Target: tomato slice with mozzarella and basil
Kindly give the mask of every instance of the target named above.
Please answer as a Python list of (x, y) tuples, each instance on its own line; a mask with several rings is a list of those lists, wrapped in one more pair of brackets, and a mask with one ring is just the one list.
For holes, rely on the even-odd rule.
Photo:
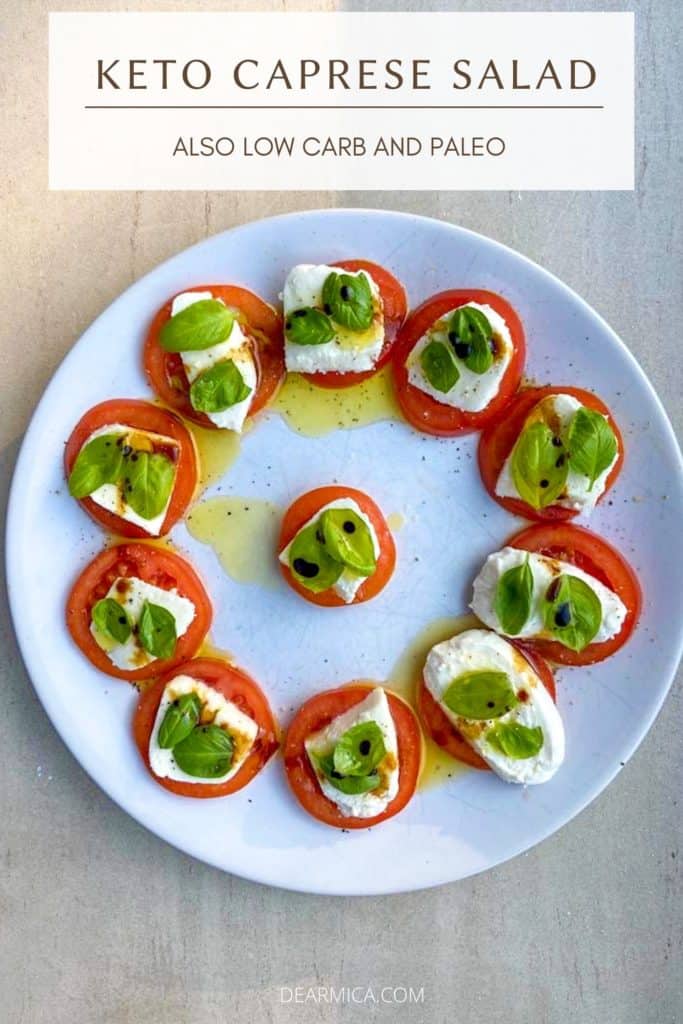
[[(177, 554), (159, 547), (137, 543), (127, 543), (106, 548), (81, 572), (70, 593), (66, 609), (66, 623), (73, 640), (91, 663), (105, 674), (132, 682), (150, 679), (166, 672), (176, 665), (192, 657), (204, 641), (212, 620), (212, 607), (204, 586), (193, 568)], [(128, 669), (116, 666), (90, 630), (93, 623), (93, 610), (98, 603), (106, 601), (117, 580), (140, 580), (142, 585), (157, 588), (161, 591), (175, 591), (179, 599), (192, 603), (194, 614), (184, 633), (176, 637), (173, 653), (167, 657), (157, 658), (140, 667)], [(129, 638), (135, 634), (135, 629), (127, 627), (123, 624)]]
[(373, 369), (360, 372), (349, 372), (305, 373), (301, 375), (319, 388), (338, 389), (350, 387), (374, 376), (391, 358), (392, 350), (407, 313), (407, 296), (403, 286), (394, 275), (381, 266), (369, 260), (353, 259), (335, 262), (329, 265), (354, 273), (364, 271), (369, 274), (379, 289), (383, 306), (384, 328), (384, 343)]
[(616, 459), (606, 478), (603, 491), (597, 499), (599, 502), (614, 484), (622, 468), (624, 457), (624, 447), (622, 435), (608, 407), (591, 392), (575, 387), (543, 386), (522, 389), (511, 401), (500, 418), (491, 423), (481, 434), (478, 451), (478, 462), (482, 480), (488, 492), (495, 501), (513, 514), (537, 521), (560, 522), (570, 520), (581, 512), (558, 504), (551, 504), (543, 508), (536, 508), (519, 498), (497, 494), (496, 489), (501, 472), (515, 445), (532, 410), (542, 401), (556, 395), (568, 395), (587, 408), (605, 417), (616, 439), (617, 445)]
[(403, 810), (415, 793), (423, 761), (423, 741), (418, 721), (413, 711), (405, 701), (390, 691), (385, 691), (396, 731), (399, 777), (397, 794), (381, 814), (365, 818), (347, 816), (323, 793), (305, 747), (306, 740), (315, 733), (323, 729), (334, 719), (348, 711), (368, 697), (376, 687), (360, 683), (350, 685), (316, 694), (303, 704), (289, 726), (283, 750), (286, 775), (290, 786), (298, 801), (309, 814), (325, 824), (342, 829), (358, 829), (371, 827), (391, 818)]
[[(178, 417), (147, 401), (130, 399), (112, 399), (98, 404), (83, 415), (73, 430), (65, 446), (64, 459), (65, 474), (71, 486), (73, 470), (80, 455), (93, 435), (101, 435), (102, 442), (106, 444), (106, 427), (115, 426), (128, 428), (133, 438), (139, 435), (142, 444), (157, 456), (167, 459), (171, 465), (166, 467), (173, 475), (164, 517), (158, 531), (150, 532), (139, 522), (132, 522), (110, 509), (103, 507), (88, 495), (77, 499), (86, 512), (108, 532), (133, 539), (142, 539), (167, 534), (184, 514), (196, 491), (199, 475), (198, 457), (194, 439)], [(150, 494), (142, 494), (142, 500), (153, 501), (158, 497), (158, 485), (148, 476), (141, 479), (141, 489), (146, 487)], [(97, 478), (97, 464), (85, 468), (85, 473), (94, 471)], [(153, 435), (158, 439), (147, 445), (147, 435)], [(121, 487), (125, 476), (123, 468), (119, 474)], [(137, 458), (137, 453), (132, 450), (129, 456)], [(102, 449), (100, 456), (107, 457)], [(84, 489), (90, 486), (86, 481)]]
[(278, 543), (278, 554), (282, 554), (303, 528), (331, 503), (342, 505), (346, 499), (357, 507), (371, 525), (374, 532), (379, 552), (376, 558), (374, 571), (359, 586), (350, 602), (343, 599), (332, 587), (318, 592), (309, 589), (296, 578), (289, 565), (280, 560), (280, 569), (287, 583), (302, 597), (314, 604), (325, 607), (339, 607), (366, 602), (378, 595), (388, 583), (394, 570), (396, 558), (396, 551), (393, 536), (381, 510), (371, 498), (360, 490), (339, 486), (326, 486), (304, 493), (290, 505), (286, 512), (281, 525)]
[[(148, 770), (156, 782), (164, 788), (178, 795), (195, 798), (212, 798), (231, 795), (248, 785), (276, 752), (279, 746), (277, 726), (268, 701), (261, 688), (249, 675), (230, 663), (213, 658), (198, 657), (180, 664), (149, 687), (140, 696), (133, 718), (133, 735), (140, 754)], [(158, 776), (153, 770), (150, 760), (150, 743), (161, 699), (168, 684), (181, 675), (189, 676), (215, 691), (256, 723), (258, 730), (248, 755), (233, 778), (221, 783), (199, 782), (193, 783)]]
[(610, 544), (596, 534), (584, 528), (570, 524), (545, 524), (526, 528), (507, 541), (506, 545), (572, 564), (595, 578), (614, 593), (626, 607), (626, 614), (619, 632), (608, 640), (592, 643), (580, 651), (572, 650), (556, 640), (525, 638), (524, 646), (535, 651), (549, 661), (568, 666), (582, 666), (600, 662), (618, 651), (629, 639), (638, 621), (642, 605), (642, 593), (636, 574), (621, 554)]
[[(490, 771), (490, 767), (486, 762), (461, 735), (430, 692), (422, 678), (418, 685), (417, 701), (419, 714), (427, 732), (437, 745), (455, 759), (475, 768)], [(556, 691), (554, 675), (549, 665), (538, 654), (522, 644), (508, 641), (514, 645), (528, 662), (554, 700), (556, 702)]]
[[(526, 351), (524, 332), (520, 318), (510, 304), (498, 294), (483, 289), (453, 289), (441, 292), (427, 299), (411, 312), (400, 331), (392, 355), (394, 377), (399, 404), (408, 422), (418, 430), (436, 436), (455, 436), (480, 430), (502, 413), (519, 386), (524, 366)], [(485, 407), (477, 411), (469, 411), (453, 407), (438, 401), (410, 382), (406, 362), (414, 348), (436, 323), (450, 312), (472, 303), (490, 308), (505, 321), (511, 342), (511, 355), (494, 396)]]
[[(285, 376), (282, 319), (275, 309), (251, 291), (237, 285), (197, 285), (186, 289), (181, 294), (199, 292), (211, 293), (213, 298), (222, 302), (228, 309), (236, 311), (237, 322), (250, 341), (257, 372), (257, 385), (247, 413), (250, 418), (266, 407), (275, 395)], [(157, 313), (152, 322), (145, 342), (143, 357), (144, 369), (151, 387), (162, 401), (177, 412), (201, 426), (211, 429), (221, 429), (204, 413), (195, 409), (190, 400), (190, 385), (180, 353), (165, 351), (160, 342), (161, 331), (171, 318), (173, 302), (172, 297)]]

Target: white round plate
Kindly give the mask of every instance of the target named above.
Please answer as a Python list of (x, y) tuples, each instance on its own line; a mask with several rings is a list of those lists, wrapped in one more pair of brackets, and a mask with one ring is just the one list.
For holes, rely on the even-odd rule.
[[(683, 512), (680, 454), (663, 408), (636, 362), (605, 322), (566, 286), (526, 259), (493, 241), (445, 223), (399, 213), (337, 210), (296, 214), (253, 223), (208, 239), (168, 261), (126, 290), (81, 337), (52, 379), (33, 417), (16, 466), (8, 517), (8, 582), (12, 613), (22, 653), (39, 697), (58, 731), (88, 773), (127, 812), (167, 841), (202, 860), (249, 879), (302, 891), (336, 894), (375, 894), (420, 889), (481, 872), (534, 845), (566, 823), (606, 786), (646, 734), (666, 694), (680, 656), (683, 616), (680, 529)], [(614, 542), (639, 572), (645, 599), (642, 621), (630, 643), (613, 658), (591, 669), (563, 670), (559, 675), (558, 700), (567, 728), (567, 762), (550, 783), (528, 789), (504, 784), (491, 773), (468, 771), (419, 792), (404, 812), (378, 828), (349, 834), (323, 826), (305, 814), (288, 791), (280, 758), (274, 758), (251, 786), (226, 799), (205, 801), (176, 797), (155, 784), (141, 763), (129, 732), (136, 691), (93, 670), (72, 643), (64, 625), (64, 603), (74, 577), (103, 544), (104, 536), (66, 492), (62, 475), (62, 444), (85, 409), (109, 397), (151, 397), (140, 368), (140, 349), (150, 317), (170, 295), (196, 283), (240, 282), (275, 304), (288, 268), (298, 262), (322, 263), (357, 256), (383, 263), (406, 284), (411, 306), (443, 288), (473, 286), (501, 292), (519, 312), (528, 336), (527, 375), (540, 382), (591, 387), (609, 404), (624, 432), (627, 460), (617, 486), (590, 520), (590, 527)], [(271, 412), (246, 436), (240, 457), (223, 482), (222, 493), (265, 498), (286, 505), (301, 492), (335, 479), (367, 490), (387, 512), (403, 513), (407, 525), (397, 534), (398, 568), (388, 588), (371, 603), (333, 613), (302, 601), (284, 585), (274, 590), (236, 584), (223, 573), (211, 549), (194, 541), (180, 524), (171, 537), (202, 573), (217, 610), (212, 637), (260, 681), (283, 725), (309, 694), (358, 678), (383, 679), (413, 638), (431, 621), (466, 611), (470, 583), (482, 559), (523, 525), (487, 497), (476, 470), (476, 436), (442, 441), (417, 434), (404, 423), (384, 422), (311, 440), (296, 434)]]

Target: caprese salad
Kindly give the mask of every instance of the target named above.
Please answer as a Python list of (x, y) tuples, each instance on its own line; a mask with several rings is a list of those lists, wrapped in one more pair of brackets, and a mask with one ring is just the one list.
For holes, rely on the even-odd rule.
[(211, 603), (202, 583), (192, 567), (182, 558), (171, 551), (138, 543), (127, 543), (106, 548), (81, 572), (67, 600), (66, 623), (74, 641), (94, 666), (108, 675), (134, 682), (156, 677), (195, 655), (205, 638), (212, 620)]
[(99, 404), (85, 413), (72, 432), (65, 446), (64, 461), (69, 492), (96, 521), (111, 533), (133, 538), (157, 537), (166, 534), (184, 514), (195, 493), (198, 479), (198, 464), (194, 439), (178, 417), (148, 402), (129, 399), (114, 399)]
[(212, 658), (197, 658), (178, 665), (141, 694), (134, 716), (133, 729), (135, 741), (141, 756), (154, 779), (167, 790), (182, 796), (204, 798), (225, 796), (236, 792), (251, 782), (278, 749), (277, 727), (267, 700), (258, 684), (245, 673), (230, 663)]
[[(110, 400), (85, 413), (66, 444), (65, 463), (69, 492), (109, 533), (135, 539), (161, 538), (182, 518), (195, 493), (199, 472), (195, 442), (176, 412), (202, 427), (239, 432), (273, 398), (286, 372), (299, 373), (318, 386), (342, 389), (366, 380), (391, 359), (398, 400), (406, 419), (423, 433), (447, 437), (480, 430), (479, 463), (483, 483), (493, 498), (512, 513), (547, 522), (525, 529), (488, 557), (474, 580), (471, 607), (482, 624), (434, 646), (427, 657), (416, 701), (425, 731), (454, 758), (514, 783), (535, 784), (549, 781), (564, 762), (565, 742), (550, 663), (588, 665), (606, 658), (626, 643), (638, 620), (642, 600), (636, 575), (621, 555), (599, 536), (562, 521), (590, 512), (615, 482), (624, 458), (623, 439), (609, 409), (593, 393), (573, 387), (519, 388), (526, 353), (523, 327), (512, 305), (493, 292), (475, 289), (441, 291), (408, 315), (405, 288), (388, 270), (365, 259), (326, 264), (297, 264), (282, 286), (283, 315), (250, 291), (234, 285), (197, 285), (177, 294), (157, 312), (146, 339), (143, 364), (152, 389), (171, 411), (140, 400)], [(226, 796), (246, 786), (279, 748), (278, 729), (266, 697), (255, 681), (228, 661), (198, 656), (213, 617), (208, 595), (190, 564), (169, 549), (126, 542), (104, 549), (81, 574), (68, 597), (66, 616), (71, 636), (90, 662), (109, 676), (149, 684), (139, 698), (133, 724), (135, 742), (154, 781), (175, 794), (199, 798)], [(419, 720), (406, 702), (383, 686), (357, 682), (315, 695), (298, 710), (287, 733), (283, 756), (289, 784), (303, 809), (323, 823), (346, 830), (374, 826), (402, 811), (415, 792), (424, 756)], [(292, 502), (283, 519), (276, 552), (281, 574), (298, 595), (319, 606), (341, 607), (368, 602), (389, 583), (397, 556), (390, 528), (375, 501), (357, 489), (336, 485), (313, 489)]]
[(422, 764), (422, 738), (418, 722), (412, 709), (397, 695), (379, 686), (355, 683), (348, 686), (320, 693), (308, 700), (295, 715), (288, 730), (284, 747), (285, 770), (292, 792), (307, 812), (326, 824), (345, 829), (367, 828), (391, 818), (405, 807), (415, 792)]
[(619, 650), (629, 638), (637, 622), (641, 606), (641, 593), (636, 575), (620, 553), (603, 539), (582, 527), (560, 524), (532, 526), (513, 536), (502, 549), (489, 555), (474, 581), (471, 608), (482, 622), (500, 634), (520, 640), (551, 661), (567, 665), (588, 665), (602, 660)]
[(366, 260), (346, 260), (330, 265), (300, 264), (293, 267), (285, 280), (282, 295), (285, 335), (285, 360), (287, 371), (300, 373), (318, 386), (340, 388), (354, 385), (371, 376), (387, 362), (407, 310), (405, 289), (395, 277), (381, 266)]
[(411, 313), (400, 332), (392, 357), (398, 401), (406, 418), (416, 429), (438, 436), (453, 436), (481, 429), (502, 411), (519, 386), (525, 358), (525, 340), (521, 321), (511, 306), (497, 294), (481, 290), (448, 290), (432, 296)]
[(247, 417), (252, 417), (267, 405), (276, 392), (284, 376), (284, 365), (281, 317), (271, 306), (250, 291), (234, 285), (198, 285), (176, 295), (159, 310), (152, 323), (144, 347), (144, 366), (150, 385), (162, 401), (184, 416), (204, 427), (242, 432)]
[(572, 387), (526, 388), (516, 395), (505, 409), (505, 414), (482, 433), (477, 454), (483, 482), (492, 497), (512, 513), (534, 520), (565, 520), (581, 514), (588, 515), (615, 482), (623, 463), (624, 449), (622, 437), (609, 409), (591, 392)]
[(422, 721), (435, 742), (455, 758), (477, 768), (490, 768), (507, 783), (536, 784), (548, 781), (562, 764), (565, 752), (564, 727), (554, 701), (555, 691), (552, 672), (543, 660), (494, 632), (483, 629), (470, 629), (434, 646), (427, 655), (418, 700)]
[(315, 489), (299, 497), (287, 510), (282, 522), (278, 545), (278, 557), (282, 574), (289, 585), (306, 600), (321, 606), (337, 607), (365, 602), (375, 597), (387, 584), (394, 570), (396, 555), (392, 534), (380, 509), (368, 496), (359, 490), (338, 486), (328, 486)]

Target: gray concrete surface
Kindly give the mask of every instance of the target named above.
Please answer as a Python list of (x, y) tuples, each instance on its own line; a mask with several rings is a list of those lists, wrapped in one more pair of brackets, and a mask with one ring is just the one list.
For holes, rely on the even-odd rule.
[[(9, 1024), (200, 1024), (217, 1021), (391, 1021), (511, 1024), (674, 1024), (683, 1020), (681, 957), (681, 680), (640, 750), (607, 791), (573, 823), (529, 853), (481, 877), (431, 891), (389, 898), (357, 900), (307, 897), (252, 885), (212, 870), (169, 848), (128, 818), (97, 789), (56, 736), (32, 692), (14, 643), (4, 592), (0, 598), (0, 808), (0, 1021)], [(681, 183), (681, 43), (683, 6), (676, 0), (637, 1), (638, 65), (637, 191), (633, 193), (461, 194), (49, 194), (46, 190), (46, 1), (2, 0), (3, 84), (4, 273), (0, 278), (3, 372), (0, 378), (0, 484), (3, 506), (18, 444), (39, 394), (62, 356), (95, 315), (128, 284), (162, 259), (200, 238), (257, 215), (325, 205), (381, 205), (445, 218), (492, 235), (537, 260), (573, 286), (613, 324), (645, 367), (677, 427), (681, 427), (682, 248)], [(424, 1003), (404, 1006), (283, 1003), (280, 988), (298, 986), (411, 986), (424, 989)], [(623, 2), (475, 2), (423, 6), (491, 10), (622, 9)], [(71, 1), (69, 9), (115, 9), (125, 3)], [(188, 4), (137, 2), (135, 8), (198, 8)], [(290, 9), (332, 5), (288, 3)], [(204, 8), (236, 6), (211, 1)]]

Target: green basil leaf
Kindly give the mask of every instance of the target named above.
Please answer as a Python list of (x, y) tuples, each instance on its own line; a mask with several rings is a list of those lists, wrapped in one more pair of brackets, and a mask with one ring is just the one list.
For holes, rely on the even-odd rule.
[(363, 519), (350, 509), (327, 509), (319, 519), (326, 550), (329, 556), (363, 576), (370, 576), (376, 570), (376, 559), (371, 533)]
[(77, 456), (68, 480), (69, 491), (72, 496), (79, 499), (87, 497), (104, 484), (117, 482), (121, 473), (123, 462), (121, 446), (116, 442), (121, 439), (121, 435), (107, 434), (96, 437), (83, 447)]
[(602, 621), (602, 605), (594, 590), (580, 578), (566, 573), (554, 579), (546, 592), (543, 613), (545, 627), (560, 643), (574, 651), (580, 651), (589, 645), (598, 632)]
[(469, 306), (465, 306), (458, 309), (453, 313), (449, 326), (449, 337), (454, 347), (456, 355), (463, 360), (466, 366), (474, 373), (483, 374), (490, 368), (493, 362), (493, 354), (491, 348), (492, 329), (487, 317), (479, 310)]
[(420, 364), (425, 377), (432, 386), (441, 393), (447, 393), (453, 388), (460, 375), (453, 352), (447, 345), (437, 341), (431, 341), (422, 351), (420, 355)]
[(102, 636), (119, 644), (124, 644), (131, 635), (132, 627), (125, 608), (118, 602), (112, 598), (105, 598), (100, 600), (93, 606), (91, 614), (92, 622), (97, 630)]
[(172, 749), (190, 734), (198, 721), (201, 708), (201, 702), (197, 693), (188, 693), (181, 696), (169, 706), (159, 728), (157, 740), (159, 747), (166, 749)]
[(138, 624), (138, 637), (143, 649), (156, 658), (165, 659), (174, 655), (177, 637), (175, 618), (168, 610), (161, 606), (147, 601), (143, 605)]
[(317, 593), (330, 589), (339, 578), (344, 570), (344, 565), (328, 553), (319, 521), (313, 523), (301, 530), (292, 543), (289, 553), (289, 567), (295, 579), (308, 590)]
[(617, 453), (617, 440), (614, 432), (605, 417), (596, 411), (586, 407), (582, 407), (576, 411), (569, 424), (566, 441), (572, 470), (582, 474), (589, 479), (588, 491), (592, 489), (597, 479), (613, 462)]
[(568, 473), (568, 462), (561, 448), (553, 443), (554, 434), (545, 423), (536, 422), (523, 430), (513, 449), (510, 463), (512, 479), (520, 497), (535, 509), (540, 509), (552, 504), (563, 493)]
[(508, 757), (515, 760), (524, 760), (536, 756), (543, 747), (544, 739), (542, 727), (528, 727), (516, 722), (502, 723), (496, 724), (485, 736), (486, 742), (499, 752)]
[(162, 327), (159, 338), (162, 348), (169, 352), (197, 351), (212, 347), (228, 339), (234, 323), (234, 314), (221, 302), (215, 299), (204, 299), (193, 303), (170, 318)]
[(289, 342), (299, 345), (318, 345), (330, 342), (335, 337), (335, 331), (331, 321), (326, 314), (312, 307), (304, 307), (289, 314), (285, 324), (286, 337)]
[(473, 720), (485, 720), (497, 718), (511, 710), (519, 701), (508, 677), (505, 672), (482, 670), (463, 673), (451, 682), (443, 695), (442, 700), (451, 711), (461, 717)]
[(499, 579), (496, 589), (493, 606), (503, 632), (510, 635), (515, 635), (521, 632), (530, 615), (533, 591), (533, 574), (527, 557), (523, 563), (504, 572)]
[(245, 382), (240, 370), (232, 360), (223, 360), (202, 373), (195, 379), (190, 388), (190, 401), (194, 409), (206, 413), (214, 413), (223, 411), (244, 400), (248, 397), (252, 390)]
[(336, 744), (333, 751), (333, 766), (335, 771), (344, 776), (368, 776), (384, 758), (386, 751), (383, 734), (376, 722), (368, 721), (353, 726), (342, 735)]
[(316, 762), (321, 772), (336, 789), (346, 794), (360, 794), (374, 790), (380, 785), (381, 780), (379, 774), (374, 771), (364, 776), (342, 776), (334, 767), (332, 755), (325, 757), (316, 757)]
[(355, 332), (365, 331), (371, 326), (374, 315), (374, 306), (372, 293), (368, 279), (364, 273), (352, 276), (348, 274), (335, 272), (328, 275), (323, 285), (322, 298), (324, 309), (338, 323)]
[(123, 495), (127, 504), (142, 518), (150, 520), (161, 514), (166, 506), (174, 483), (175, 467), (168, 457), (160, 453), (134, 452), (130, 457), (126, 458), (123, 473)]
[(177, 764), (185, 773), (194, 777), (212, 779), (221, 777), (229, 771), (233, 760), (234, 745), (231, 736), (223, 729), (215, 725), (208, 725), (195, 728), (173, 748), (173, 756)]

